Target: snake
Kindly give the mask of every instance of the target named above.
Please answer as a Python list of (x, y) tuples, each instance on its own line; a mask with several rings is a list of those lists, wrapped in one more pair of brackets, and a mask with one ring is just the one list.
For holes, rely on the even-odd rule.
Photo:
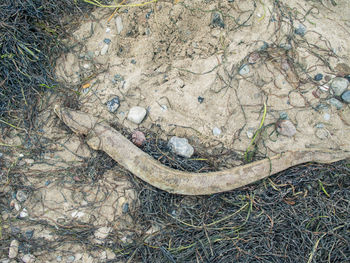
[(119, 132), (110, 126), (107, 121), (102, 120), (90, 114), (58, 105), (54, 105), (54, 111), (61, 121), (71, 129), (76, 135), (85, 135), (87, 145), (94, 150), (103, 151), (113, 159), (120, 165), (140, 179), (157, 188), (173, 194), (186, 195), (209, 195), (233, 190), (253, 183), (294, 166), (305, 163), (313, 162), (320, 163), (331, 163), (349, 158), (350, 156), (350, 151), (335, 149), (313, 149), (287, 150), (269, 157), (246, 164), (219, 171), (200, 173), (181, 171), (165, 166), (148, 154), (136, 146)]

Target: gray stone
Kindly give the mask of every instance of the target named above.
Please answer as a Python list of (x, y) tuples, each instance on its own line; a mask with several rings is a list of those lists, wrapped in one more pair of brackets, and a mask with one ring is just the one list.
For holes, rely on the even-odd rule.
[(332, 98), (328, 100), (329, 103), (334, 106), (339, 110), (342, 109), (343, 105), (339, 100), (335, 98)]
[(350, 90), (348, 90), (344, 92), (341, 97), (343, 101), (349, 104), (350, 104)]
[(244, 64), (246, 65), (244, 65), (239, 69), (239, 73), (240, 75), (244, 75), (249, 74), (250, 70), (248, 65)]
[(192, 156), (194, 152), (194, 148), (189, 144), (187, 139), (185, 138), (181, 138), (174, 136), (169, 140), (168, 145), (168, 146), (171, 150), (173, 152), (178, 155), (189, 158), (190, 157)]
[(57, 256), (56, 259), (59, 263), (60, 262), (62, 261), (62, 256)]
[(146, 109), (142, 107), (138, 106), (133, 106), (129, 111), (127, 118), (132, 122), (136, 124), (140, 124), (144, 119), (147, 113)]
[(304, 36), (306, 32), (306, 28), (303, 24), (299, 24), (297, 28), (295, 30), (295, 34), (302, 36)]
[(110, 112), (114, 113), (118, 109), (120, 105), (120, 101), (118, 96), (115, 97), (109, 101), (107, 103), (107, 107)]
[(26, 254), (22, 257), (22, 261), (25, 263), (34, 263), (35, 261), (35, 256), (31, 254)]
[(296, 129), (294, 125), (291, 121), (287, 120), (278, 120), (276, 124), (276, 129), (278, 133), (285, 136), (290, 137), (294, 136), (296, 133)]
[(123, 29), (123, 25), (121, 16), (117, 16), (115, 20), (117, 31), (118, 35), (119, 34), (121, 33)]
[(280, 47), (288, 51), (289, 50), (293, 49), (292, 48), (291, 44), (287, 43), (283, 43), (279, 45), (281, 46)]
[(16, 198), (19, 202), (23, 202), (27, 199), (27, 195), (21, 190), (18, 190), (16, 194)]
[(16, 256), (17, 258), (18, 253), (19, 241), (15, 240), (12, 240), (10, 244), (8, 257), (11, 259), (15, 258)]
[(224, 28), (225, 26), (224, 22), (220, 13), (216, 12), (215, 11), (212, 15), (211, 25), (214, 27), (219, 27)]
[(221, 131), (218, 127), (214, 127), (212, 131), (214, 136), (220, 136), (221, 132)]
[(341, 96), (344, 91), (346, 90), (348, 85), (349, 85), (349, 81), (348, 80), (344, 78), (337, 77), (333, 79), (330, 86), (333, 91), (335, 96)]
[(103, 42), (107, 44), (108, 46), (111, 42), (111, 39), (107, 38), (105, 38)]

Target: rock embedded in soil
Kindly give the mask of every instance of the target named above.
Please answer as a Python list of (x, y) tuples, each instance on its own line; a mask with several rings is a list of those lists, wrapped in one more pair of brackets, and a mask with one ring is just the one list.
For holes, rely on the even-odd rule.
[(328, 100), (329, 103), (334, 106), (339, 110), (343, 108), (343, 106), (342, 102), (335, 98), (332, 98)]
[(132, 133), (132, 141), (135, 145), (139, 147), (143, 145), (146, 140), (146, 138), (143, 132), (136, 130)]
[(19, 242), (18, 240), (12, 240), (10, 244), (8, 257), (11, 259), (16, 258), (18, 254)]
[(146, 109), (142, 107), (138, 106), (135, 106), (130, 109), (128, 114), (127, 119), (136, 124), (140, 124), (144, 119), (147, 113)]
[(171, 151), (180, 156), (188, 158), (192, 156), (194, 152), (194, 148), (189, 144), (187, 139), (185, 138), (181, 138), (174, 136), (169, 140), (168, 145), (168, 146), (171, 150)]
[(350, 90), (348, 90), (344, 92), (341, 97), (343, 101), (349, 104), (350, 104)]
[(278, 120), (276, 124), (276, 131), (280, 134), (285, 136), (290, 137), (294, 136), (296, 133), (296, 129), (294, 125), (291, 121), (287, 120)]
[(346, 90), (348, 85), (349, 85), (349, 81), (347, 79), (339, 77), (337, 77), (333, 79), (330, 86), (333, 91), (335, 96), (341, 96), (344, 91)]
[(118, 96), (115, 97), (109, 101), (107, 103), (107, 107), (110, 112), (114, 113), (119, 108), (120, 104), (120, 100)]

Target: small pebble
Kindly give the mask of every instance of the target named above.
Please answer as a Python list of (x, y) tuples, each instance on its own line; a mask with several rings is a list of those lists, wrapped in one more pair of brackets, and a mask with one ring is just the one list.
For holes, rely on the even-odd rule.
[(129, 204), (128, 203), (124, 203), (122, 206), (122, 211), (124, 214), (128, 212), (129, 210)]
[(67, 258), (67, 262), (70, 262), (68, 263), (74, 262), (75, 258), (75, 256), (68, 256)]
[(124, 77), (118, 74), (115, 74), (114, 77), (114, 81), (124, 81)]
[(101, 227), (95, 231), (94, 235), (97, 239), (102, 240), (106, 238), (108, 236), (112, 229), (111, 227)]
[(245, 65), (242, 66), (239, 70), (239, 74), (241, 75), (245, 75), (249, 73), (250, 71), (249, 66), (245, 64)]
[(110, 112), (114, 113), (119, 108), (120, 104), (120, 100), (118, 96), (115, 97), (109, 101), (107, 103), (107, 107), (109, 111)]
[(0, 158), (4, 157), (3, 156), (3, 153), (0, 152)]
[(219, 27), (224, 28), (225, 26), (224, 22), (220, 13), (216, 12), (215, 11), (212, 15), (211, 25), (214, 27)]
[(337, 110), (339, 110), (343, 108), (343, 104), (337, 99), (336, 98), (332, 98), (327, 101), (332, 105), (335, 106)]
[(323, 74), (319, 73), (315, 75), (314, 78), (315, 81), (319, 81), (323, 79)]
[(349, 104), (350, 104), (350, 90), (348, 90), (344, 92), (341, 97), (343, 101)]
[(198, 97), (198, 101), (199, 103), (203, 103), (204, 99), (203, 97), (199, 96)]
[(316, 128), (323, 128), (326, 126), (322, 123), (318, 123), (316, 126)]
[(278, 115), (280, 115), (280, 119), (284, 120), (288, 119), (288, 114), (286, 112), (282, 112)]
[(133, 59), (130, 61), (132, 62), (130, 63), (135, 65), (137, 63), (135, 59)]
[(146, 140), (146, 138), (143, 132), (136, 130), (132, 133), (132, 141), (135, 145), (139, 147), (143, 145)]
[(221, 135), (221, 131), (218, 127), (214, 127), (212, 131), (213, 135), (216, 136), (220, 136)]
[(22, 261), (25, 263), (34, 263), (35, 261), (35, 256), (31, 254), (26, 254), (22, 257)]
[(18, 190), (16, 194), (16, 198), (19, 202), (23, 202), (27, 199), (27, 195), (21, 190)]
[(107, 38), (106, 38), (102, 41), (108, 45), (111, 43), (111, 39)]
[(28, 230), (26, 231), (25, 232), (25, 236), (28, 240), (32, 238), (34, 234), (34, 230)]
[(346, 78), (350, 83), (350, 75), (346, 75), (346, 76), (343, 77)]
[(127, 119), (136, 124), (140, 124), (144, 119), (147, 113), (146, 109), (142, 107), (138, 106), (135, 106), (130, 109), (128, 114)]
[(106, 33), (109, 33), (111, 30), (108, 26), (106, 29)]
[(123, 28), (122, 18), (121, 16), (117, 16), (115, 21), (117, 30), (117, 33), (120, 34), (122, 32)]
[(12, 240), (10, 244), (8, 257), (11, 259), (15, 258), (18, 254), (19, 241), (15, 240)]
[(262, 51), (266, 50), (269, 46), (269, 44), (268, 43), (264, 41), (263, 45), (260, 47), (261, 52)]
[(323, 117), (325, 121), (329, 121), (330, 119), (330, 114), (326, 113), (323, 115)]
[(109, 45), (108, 44), (104, 44), (102, 48), (101, 49), (100, 53), (102, 56), (106, 54), (108, 51)]
[(20, 213), (20, 215), (19, 213), (20, 218), (24, 218), (28, 216), (29, 215), (27, 210), (28, 209), (24, 208), (23, 209)]
[(306, 28), (303, 24), (299, 24), (297, 28), (295, 30), (295, 34), (302, 36), (304, 36), (306, 32)]
[(281, 64), (281, 68), (285, 71), (288, 71), (290, 68), (288, 61), (284, 59)]
[(317, 87), (319, 88), (319, 90), (326, 92), (330, 91), (329, 90), (329, 86), (325, 85)]
[(260, 58), (260, 57), (259, 53), (254, 52), (251, 54), (250, 55), (248, 59), (248, 63), (253, 64), (257, 62)]
[(348, 80), (344, 78), (337, 77), (333, 79), (330, 86), (333, 91), (335, 96), (341, 96), (344, 91), (346, 90), (348, 85), (349, 85), (349, 81)]
[(278, 133), (285, 136), (290, 137), (294, 136), (296, 132), (296, 129), (294, 125), (291, 121), (287, 120), (278, 120), (276, 124), (276, 129)]
[(316, 133), (316, 137), (322, 140), (324, 140), (328, 138), (328, 131), (326, 129), (322, 128), (323, 129), (317, 129), (315, 135)]
[(281, 45), (279, 46), (287, 51), (292, 49), (292, 48), (291, 44), (287, 43), (281, 43), (283, 44), (279, 44)]
[(167, 111), (168, 108), (167, 105), (160, 105), (162, 111)]
[(168, 146), (171, 150), (173, 152), (178, 155), (189, 158), (192, 156), (194, 152), (194, 148), (189, 144), (187, 139), (185, 138), (181, 138), (174, 136), (169, 140), (168, 145)]
[(254, 135), (254, 129), (253, 128), (249, 128), (246, 133), (247, 137), (250, 139), (252, 139)]
[(60, 262), (62, 261), (62, 256), (57, 256), (56, 259), (59, 263)]

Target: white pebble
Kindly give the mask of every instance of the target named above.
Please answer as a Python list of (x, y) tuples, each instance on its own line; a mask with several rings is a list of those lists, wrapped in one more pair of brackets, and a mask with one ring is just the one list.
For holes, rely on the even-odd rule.
[(194, 152), (194, 148), (189, 144), (187, 139), (185, 138), (181, 138), (174, 136), (169, 140), (168, 145), (168, 146), (171, 150), (173, 152), (178, 155), (189, 158), (190, 157), (192, 156)]
[(15, 258), (17, 256), (18, 252), (19, 242), (16, 240), (12, 240), (10, 244), (8, 257), (11, 259)]
[(101, 227), (95, 231), (94, 235), (97, 239), (102, 240), (106, 238), (108, 236), (112, 229), (111, 227)]
[(106, 33), (109, 33), (111, 30), (108, 26), (106, 29)]
[(144, 119), (147, 113), (146, 109), (142, 107), (138, 106), (133, 106), (129, 111), (127, 118), (132, 122), (136, 124), (140, 124)]
[(108, 51), (109, 45), (108, 44), (104, 44), (102, 48), (101, 47), (101, 52), (100, 53), (102, 56), (106, 54)]
[(214, 127), (212, 131), (214, 136), (220, 136), (221, 132), (221, 131), (218, 127)]
[(123, 29), (122, 18), (119, 16), (117, 16), (115, 22), (116, 22), (117, 32), (119, 35)]
[(34, 263), (35, 261), (35, 256), (31, 254), (27, 254), (22, 257), (22, 261), (25, 263)]
[(24, 218), (28, 216), (29, 215), (27, 209), (26, 208), (22, 208), (24, 209), (20, 212), (19, 216), (22, 218)]
[(250, 139), (252, 139), (254, 135), (254, 129), (250, 128), (249, 128), (246, 133), (247, 137)]
[(330, 114), (326, 113), (323, 115), (323, 117), (325, 121), (329, 121), (330, 119)]

